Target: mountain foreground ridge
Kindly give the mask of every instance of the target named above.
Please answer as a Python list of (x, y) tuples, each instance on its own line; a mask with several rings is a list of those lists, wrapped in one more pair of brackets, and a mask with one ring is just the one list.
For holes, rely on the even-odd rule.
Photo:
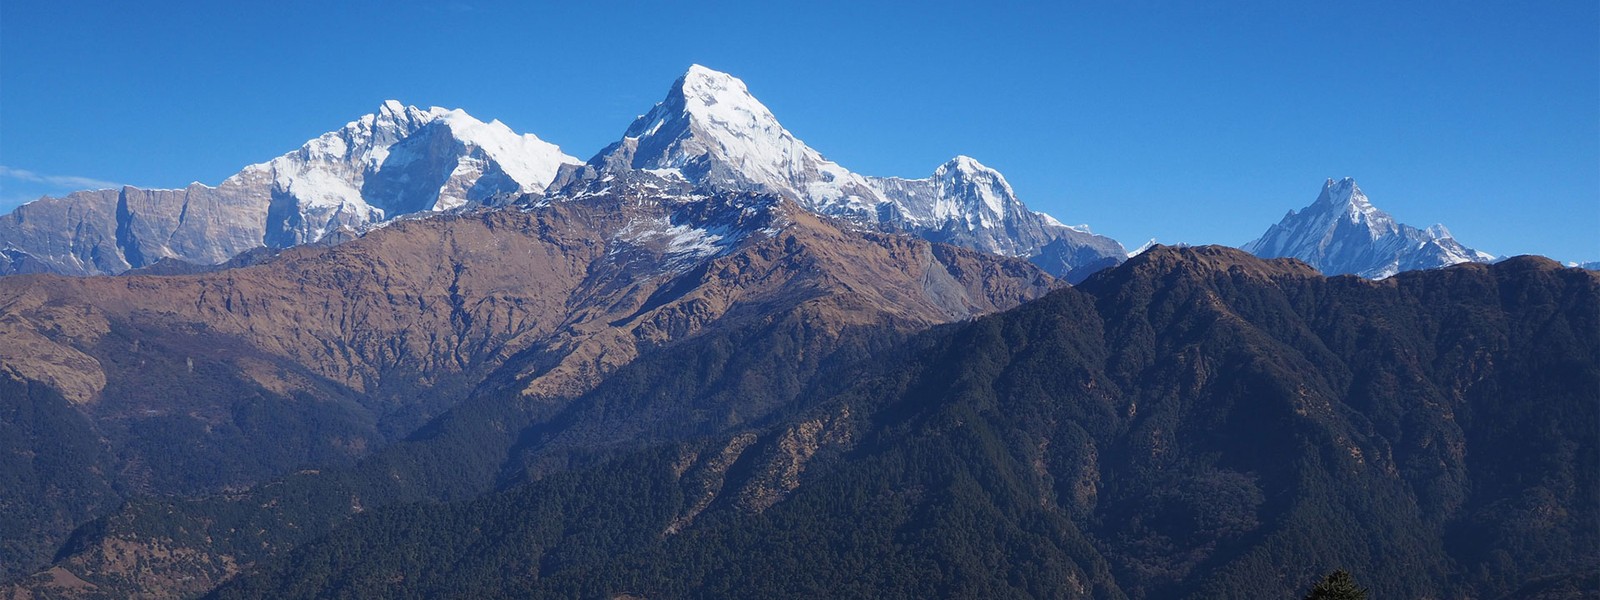
[[(78, 532), (50, 570), (17, 585), (86, 598), (154, 588), (225, 598), (428, 595), (751, 596), (1283, 597), (1296, 595), (1332, 568), (1351, 569), (1374, 593), (1395, 597), (1518, 597), (1533, 589), (1584, 589), (1600, 539), (1600, 434), (1588, 426), (1600, 413), (1587, 391), (1600, 385), (1600, 321), (1600, 275), (1533, 256), (1402, 274), (1381, 281), (1326, 277), (1297, 259), (1263, 260), (1231, 248), (1156, 246), (1118, 266), (1005, 312), (929, 331), (891, 350), (857, 354), (856, 368), (812, 372), (831, 382), (765, 418), (682, 438), (656, 437), (651, 407), (674, 402), (652, 391), (684, 382), (661, 375), (704, 372), (697, 352), (644, 355), (570, 404), (572, 412), (497, 433), (485, 423), (509, 423), (504, 401), (468, 402), (433, 430), (350, 467), (296, 474), (239, 494), (194, 501), (140, 500)], [(484, 460), (501, 473), (495, 493), (470, 492), (447, 505), (425, 496), (379, 503), (430, 464), (474, 472)], [(576, 436), (636, 440), (574, 463), (547, 452)], [(792, 362), (759, 366), (761, 380), (785, 379)], [(87, 581), (97, 592), (61, 588), (70, 581)]]
[[(244, 489), (305, 464), (348, 465), (393, 444), (477, 398), (512, 411), (515, 419), (550, 419), (635, 360), (747, 323), (765, 323), (776, 340), (755, 345), (748, 356), (795, 353), (791, 360), (817, 368), (833, 354), (900, 338), (928, 327), (1014, 306), (1060, 285), (1053, 277), (1025, 261), (940, 245), (905, 236), (855, 230), (771, 196), (671, 196), (650, 188), (618, 189), (528, 208), (486, 207), (397, 222), (337, 246), (297, 246), (257, 265), (191, 275), (98, 277), (28, 275), (0, 278), (0, 376), (12, 385), (0, 397), (16, 414), (14, 440), (23, 446), (0, 469), (25, 481), (0, 493), (0, 505), (31, 507), (14, 540), (29, 540), (0, 561), (14, 569), (38, 564), (68, 532), (129, 496), (199, 495)], [(763, 409), (751, 404), (687, 414), (680, 431), (718, 430), (782, 408), (801, 389), (804, 377), (748, 383), (747, 395), (771, 398)], [(42, 453), (63, 460), (55, 469), (21, 458)], [(63, 437), (86, 442), (86, 447), (60, 448)]]

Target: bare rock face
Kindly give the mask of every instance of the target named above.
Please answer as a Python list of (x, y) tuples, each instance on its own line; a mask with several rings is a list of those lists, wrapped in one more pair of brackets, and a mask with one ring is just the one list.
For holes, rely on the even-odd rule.
[(302, 148), (273, 160), (248, 167), (214, 187), (196, 183), (180, 190), (146, 190), (134, 187), (79, 192), (60, 198), (42, 198), (0, 218), (0, 275), (39, 272), (79, 275), (115, 274), (170, 258), (201, 265), (219, 264), (243, 252), (260, 247), (284, 248), (318, 241), (407, 214), (445, 210), (543, 191), (561, 164), (578, 162), (532, 135), (517, 135), (498, 121), (484, 123), (459, 110), (420, 109), (389, 100), (379, 110), (308, 142)]

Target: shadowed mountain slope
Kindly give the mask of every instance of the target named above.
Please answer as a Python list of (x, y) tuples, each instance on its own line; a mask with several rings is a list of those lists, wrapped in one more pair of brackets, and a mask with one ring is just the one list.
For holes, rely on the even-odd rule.
[(1087, 281), (1011, 311), (922, 337), (908, 355), (888, 355), (851, 387), (778, 424), (622, 456), (600, 468), (568, 472), (463, 504), (403, 506), (361, 515), (334, 535), (301, 547), (214, 593), (219, 598), (425, 595), (640, 597), (810, 596), (941, 597), (1293, 597), (1334, 567), (1346, 568), (1383, 597), (1499, 597), (1523, 590), (1574, 591), (1594, 568), (1600, 519), (1595, 395), (1600, 374), (1600, 276), (1535, 258), (1406, 274), (1383, 281), (1322, 277), (1298, 261), (1263, 261), (1228, 248), (1156, 249)]

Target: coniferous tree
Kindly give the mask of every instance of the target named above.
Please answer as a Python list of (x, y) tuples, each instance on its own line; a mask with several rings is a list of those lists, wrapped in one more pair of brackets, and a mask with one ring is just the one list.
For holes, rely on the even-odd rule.
[(1350, 573), (1341, 569), (1333, 571), (1307, 593), (1304, 600), (1366, 600), (1368, 596), (1368, 590), (1357, 585)]

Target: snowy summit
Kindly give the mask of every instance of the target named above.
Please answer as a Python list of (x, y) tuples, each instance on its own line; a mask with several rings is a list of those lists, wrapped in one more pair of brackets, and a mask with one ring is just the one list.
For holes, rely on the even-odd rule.
[(602, 150), (584, 166), (553, 185), (551, 195), (574, 194), (619, 177), (638, 177), (642, 173), (707, 189), (768, 194), (786, 198), (811, 211), (868, 226), (916, 234), (923, 238), (1031, 260), (1059, 276), (1092, 265), (1098, 268), (1121, 260), (1125, 251), (1114, 240), (1089, 233), (1085, 228), (1067, 227), (1048, 215), (1028, 210), (1002, 175), (969, 157), (959, 156), (938, 167), (927, 179), (863, 176), (827, 159), (783, 127), (771, 111), (750, 93), (745, 83), (730, 75), (695, 64), (669, 88), (666, 98), (628, 127), (621, 139)]
[(406, 214), (441, 211), (544, 190), (562, 165), (580, 162), (533, 135), (515, 133), (499, 121), (483, 122), (462, 111), (435, 107), (426, 110), (389, 100), (376, 111), (305, 143), (298, 149), (263, 163), (251, 165), (213, 187), (197, 183), (175, 190), (133, 188), (78, 192), (59, 198), (42, 198), (0, 218), (0, 274), (42, 271), (78, 275), (113, 274), (171, 259), (197, 265), (217, 265), (243, 252), (262, 247), (282, 248), (358, 234), (366, 228)]
[(1375, 279), (1389, 277), (1401, 271), (1436, 268), (1467, 262), (1485, 262), (1495, 259), (1492, 255), (1465, 247), (1454, 239), (1442, 224), (1422, 229), (1397, 222), (1387, 213), (1374, 206), (1352, 178), (1337, 180), (1329, 178), (1316, 201), (1299, 212), (1291, 211), (1277, 224), (1272, 226), (1259, 238), (1242, 246), (1244, 250), (1265, 258), (1293, 257), (1304, 261), (1326, 274), (1352, 274)]

